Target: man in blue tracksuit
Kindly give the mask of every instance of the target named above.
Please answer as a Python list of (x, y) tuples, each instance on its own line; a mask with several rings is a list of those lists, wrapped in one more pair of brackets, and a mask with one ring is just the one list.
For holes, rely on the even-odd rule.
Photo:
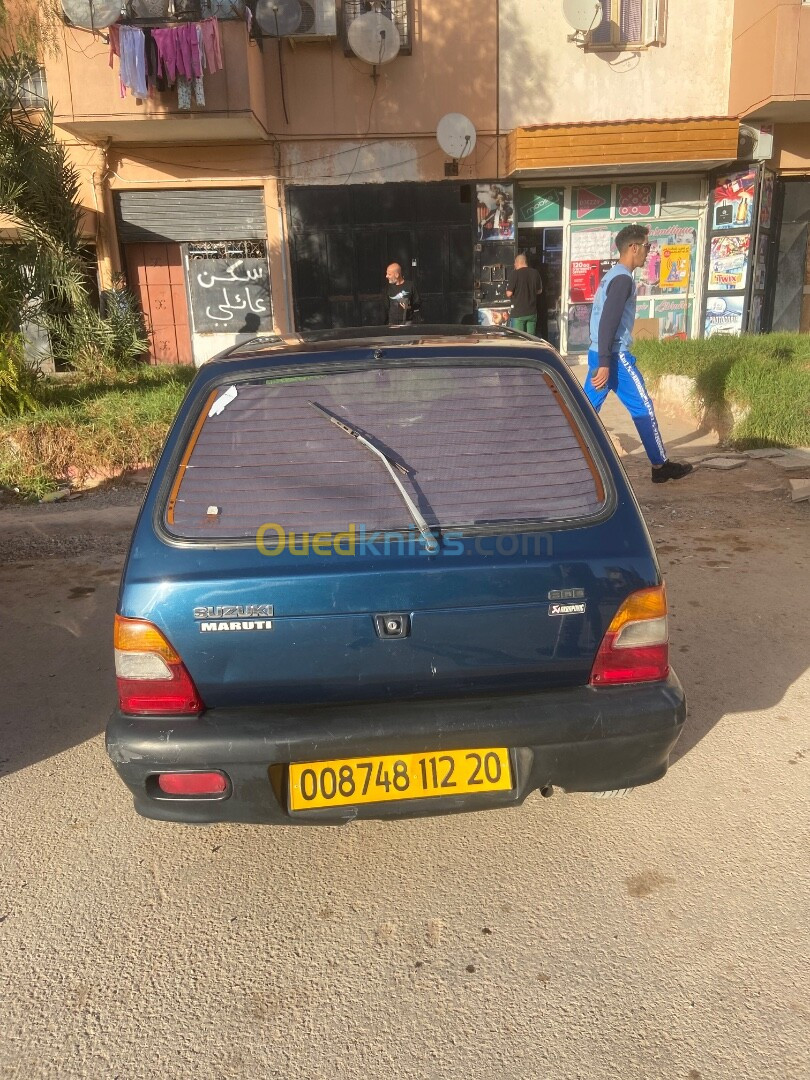
[(652, 482), (659, 483), (681, 478), (692, 471), (692, 464), (669, 461), (659, 430), (653, 406), (634, 356), (629, 351), (632, 344), (632, 330), (635, 320), (637, 290), (632, 271), (644, 265), (650, 249), (647, 227), (629, 224), (619, 232), (615, 240), (619, 253), (619, 262), (609, 270), (602, 280), (595, 296), (590, 323), (590, 349), (588, 355), (589, 372), (584, 385), (585, 392), (595, 409), (599, 410), (612, 389), (630, 413), (652, 466)]

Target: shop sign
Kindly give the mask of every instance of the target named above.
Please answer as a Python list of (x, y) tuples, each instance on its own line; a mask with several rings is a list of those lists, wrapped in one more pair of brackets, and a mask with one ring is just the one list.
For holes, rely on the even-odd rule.
[(707, 300), (707, 306), (704, 329), (704, 333), (707, 338), (720, 335), (736, 336), (741, 334), (743, 326), (744, 296), (731, 296), (727, 297), (709, 296)]
[(618, 254), (614, 245), (614, 238), (617, 230), (607, 226), (592, 228), (576, 228), (572, 230), (570, 252), (572, 261), (591, 260), (608, 260), (614, 257), (618, 260)]
[(661, 326), (660, 335), (662, 339), (669, 339), (673, 338), (686, 339), (688, 335), (692, 304), (684, 298), (679, 300), (659, 299), (654, 300), (654, 313)]
[(751, 234), (731, 236), (712, 236), (710, 248), (708, 286), (708, 291), (742, 291), (746, 287), (748, 272), (749, 253), (751, 241)]
[(662, 290), (672, 290), (678, 292), (688, 292), (691, 263), (691, 245), (685, 244), (667, 244), (661, 248), (661, 259), (659, 285)]
[(606, 186), (578, 187), (573, 189), (573, 198), (574, 216), (576, 220), (608, 220), (611, 215), (611, 185)]
[(514, 202), (513, 184), (493, 184), (480, 184), (476, 185), (477, 199), (477, 224), (479, 241), (515, 241)]
[(630, 184), (617, 187), (617, 216), (623, 219), (632, 219), (652, 216), (656, 210), (657, 185), (653, 184)]
[(189, 262), (189, 289), (194, 330), (198, 333), (253, 334), (272, 329), (272, 310), (268, 264), (265, 258), (214, 259), (192, 258)]
[(713, 230), (725, 230), (750, 228), (752, 221), (757, 173), (755, 168), (747, 171), (734, 173), (719, 177), (714, 190)]
[(766, 172), (763, 179), (760, 208), (760, 226), (764, 229), (769, 229), (772, 221), (772, 214), (774, 187), (774, 173)]
[(567, 343), (567, 351), (574, 353), (587, 352), (590, 346), (590, 320), (592, 308), (592, 304), (572, 304), (568, 310)]
[(752, 300), (750, 317), (749, 318), (749, 332), (756, 333), (761, 332), (764, 300), (764, 295), (755, 295)]
[(563, 214), (564, 192), (562, 188), (526, 188), (520, 187), (518, 191), (518, 219), (521, 224), (531, 224), (536, 222), (555, 221), (561, 221)]
[(589, 302), (593, 301), (600, 279), (600, 260), (579, 260), (571, 263), (570, 286), (570, 300), (578, 302)]

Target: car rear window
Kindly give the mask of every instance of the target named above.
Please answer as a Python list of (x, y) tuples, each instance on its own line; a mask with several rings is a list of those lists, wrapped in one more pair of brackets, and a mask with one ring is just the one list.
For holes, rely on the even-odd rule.
[(406, 471), (397, 475), (430, 526), (459, 528), (531, 521), (551, 522), (587, 517), (599, 511), (605, 499), (601, 479), (574, 421), (551, 378), (538, 365), (476, 365), (410, 366), (297, 374), (220, 386), (209, 398), (188, 441), (167, 502), (164, 525), (171, 534), (187, 538), (239, 538), (253, 536), (264, 523), (276, 523), (291, 533), (344, 531), (352, 523), (376, 530), (399, 531), (412, 527), (408, 509), (382, 462), (366, 447), (330, 421), (313, 403), (367, 438)]

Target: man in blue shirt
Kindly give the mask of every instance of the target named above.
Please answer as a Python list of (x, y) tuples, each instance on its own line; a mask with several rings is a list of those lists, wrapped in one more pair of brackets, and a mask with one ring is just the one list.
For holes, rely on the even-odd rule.
[(652, 466), (652, 482), (659, 483), (681, 478), (692, 471), (692, 465), (669, 460), (662, 440), (653, 406), (635, 358), (629, 351), (632, 344), (632, 330), (635, 320), (637, 291), (633, 272), (644, 265), (650, 250), (647, 227), (639, 225), (628, 225), (617, 234), (615, 242), (619, 252), (619, 262), (610, 269), (601, 281), (594, 300), (590, 324), (589, 372), (584, 385), (585, 393), (598, 413), (610, 390), (614, 391), (630, 413)]

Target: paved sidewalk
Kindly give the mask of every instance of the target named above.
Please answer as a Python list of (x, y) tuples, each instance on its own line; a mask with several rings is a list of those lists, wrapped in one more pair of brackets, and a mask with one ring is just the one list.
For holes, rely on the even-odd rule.
[[(659, 409), (653, 392), (652, 397), (662, 436), (669, 455), (676, 460), (695, 461), (718, 447), (717, 433), (713, 431), (698, 431), (694, 423), (684, 419), (683, 415), (675, 415)], [(600, 417), (606, 429), (618, 444), (624, 454), (644, 458), (644, 451), (632, 419), (615, 395), (610, 393), (600, 413)], [(570, 370), (583, 385), (588, 369), (586, 362), (573, 363), (569, 360)]]

